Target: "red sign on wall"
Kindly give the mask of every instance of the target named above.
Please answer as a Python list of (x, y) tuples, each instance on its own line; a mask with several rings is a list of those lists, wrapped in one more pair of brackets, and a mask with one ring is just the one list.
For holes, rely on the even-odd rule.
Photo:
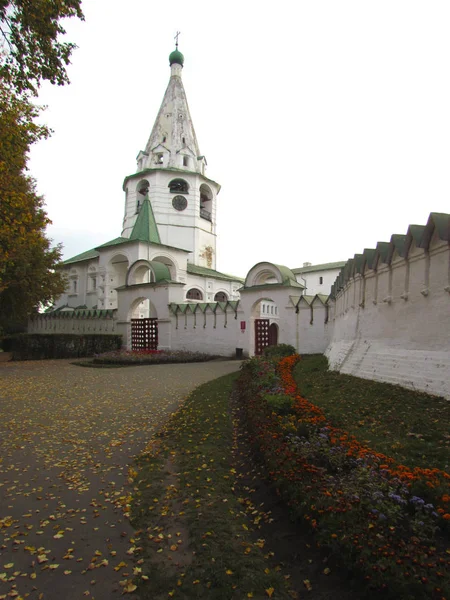
[(245, 321), (241, 321), (240, 325), (241, 331), (245, 331), (246, 327), (246, 323)]

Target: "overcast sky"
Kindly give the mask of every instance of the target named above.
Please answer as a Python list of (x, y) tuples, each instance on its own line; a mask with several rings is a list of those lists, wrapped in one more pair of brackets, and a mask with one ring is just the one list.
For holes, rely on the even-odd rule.
[(41, 118), (55, 131), (52, 137), (32, 148), (30, 167), (53, 223), (48, 233), (55, 242), (63, 242), (65, 259), (120, 235), (124, 208), (123, 178), (136, 170), (135, 156), (145, 147), (170, 76), (168, 55), (174, 48), (174, 32), (181, 31), (179, 46), (185, 57), (183, 80), (201, 152), (208, 158), (208, 176), (223, 185), (218, 198), (218, 270), (244, 276), (255, 263), (266, 260), (295, 268), (307, 261), (314, 263), (344, 260), (380, 241), (389, 241), (392, 233), (406, 233), (409, 223), (425, 224), (430, 212), (450, 212), (450, 1), (402, 0), (243, 1), (149, 2), (145, 0), (84, 0), (85, 23), (67, 21), (68, 40), (78, 43), (68, 70), (71, 84), (65, 87), (43, 86), (40, 101), (49, 107)]

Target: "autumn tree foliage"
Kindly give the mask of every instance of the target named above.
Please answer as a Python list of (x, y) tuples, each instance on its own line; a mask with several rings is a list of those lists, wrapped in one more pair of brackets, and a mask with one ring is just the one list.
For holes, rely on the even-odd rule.
[(0, 62), (0, 79), (12, 85), (17, 92), (30, 92), (35, 95), (42, 79), (55, 84), (62, 85), (69, 82), (65, 67), (70, 63), (70, 55), (75, 47), (73, 43), (62, 41), (61, 37), (66, 33), (61, 21), (65, 18), (73, 17), (84, 18), (81, 8), (81, 0), (0, 0), (0, 32), (3, 39), (4, 52)]
[(0, 259), (0, 332), (8, 330), (26, 322), (27, 317), (41, 305), (48, 303), (63, 292), (66, 284), (57, 268), (61, 258), (61, 247), (52, 248), (45, 234), (45, 228), (50, 222), (44, 209), (44, 201), (36, 192), (35, 182), (26, 170), (30, 145), (49, 136), (49, 129), (35, 122), (41, 110), (33, 104), (31, 98), (36, 95), (41, 82), (45, 80), (61, 85), (68, 82), (66, 69), (74, 45), (61, 41), (61, 35), (65, 33), (60, 19), (73, 16), (83, 18), (79, 0), (0, 0)]

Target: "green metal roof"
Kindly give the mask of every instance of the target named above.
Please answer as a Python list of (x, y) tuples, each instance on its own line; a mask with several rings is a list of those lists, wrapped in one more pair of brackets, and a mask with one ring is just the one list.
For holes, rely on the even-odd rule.
[(161, 244), (161, 242), (157, 226), (151, 204), (147, 194), (140, 209), (140, 210), (129, 239), (134, 241), (136, 240), (151, 243)]
[(121, 236), (96, 247), (96, 249), (101, 248), (117, 245), (128, 242), (130, 238), (126, 238)]
[(344, 267), (347, 261), (340, 261), (334, 262), (326, 263), (304, 267), (292, 269), (293, 274), (299, 274), (325, 270), (334, 269), (338, 269)]
[(437, 231), (439, 238), (442, 240), (450, 241), (450, 215), (443, 213), (430, 213), (430, 220), (432, 220)]
[(391, 240), (390, 242), (395, 250), (397, 250), (398, 254), (403, 257), (404, 256), (405, 244), (407, 236), (406, 235), (398, 234), (394, 234), (391, 236)]
[(171, 277), (169, 269), (166, 264), (156, 261), (149, 261), (155, 277), (155, 281), (158, 283), (162, 281), (171, 281)]
[(91, 260), (95, 258), (98, 258), (99, 254), (95, 249), (91, 249), (73, 257), (62, 262), (62, 265), (67, 265), (87, 260)]
[(316, 295), (325, 305), (328, 300), (329, 298), (329, 295), (323, 294), (316, 294)]
[(382, 263), (384, 263), (387, 261), (388, 253), (389, 255), (390, 243), (388, 242), (378, 242), (376, 248), (376, 252), (380, 257)]
[(78, 308), (72, 309), (66, 305), (49, 312), (47, 311), (40, 316), (43, 316), (53, 318), (60, 318), (64, 319), (71, 318), (112, 318), (116, 309), (96, 309)]
[(205, 313), (208, 308), (213, 312), (216, 312), (219, 307), (223, 312), (226, 312), (227, 308), (231, 308), (236, 314), (239, 303), (238, 299), (237, 301), (217, 302), (208, 302), (186, 303), (170, 303), (169, 307), (173, 314), (180, 312), (183, 314), (185, 314), (188, 308), (194, 313), (198, 311)]
[(171, 67), (174, 64), (178, 64), (182, 66), (183, 66), (184, 62), (184, 57), (182, 53), (176, 48), (169, 56), (169, 62)]
[(208, 277), (221, 280), (228, 281), (235, 281), (241, 283), (245, 282), (242, 278), (222, 273), (212, 269), (188, 263), (187, 266), (187, 272), (194, 275), (198, 275), (204, 277)]
[(425, 230), (425, 226), (417, 225), (410, 225), (408, 229), (408, 234), (406, 235), (410, 234), (418, 247), (420, 247), (423, 235)]

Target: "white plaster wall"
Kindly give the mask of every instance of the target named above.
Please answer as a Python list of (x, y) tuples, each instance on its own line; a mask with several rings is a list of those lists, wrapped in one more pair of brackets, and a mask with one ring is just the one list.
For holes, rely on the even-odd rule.
[[(300, 283), (306, 285), (306, 289), (302, 292), (306, 295), (310, 295), (323, 294), (328, 295), (334, 282), (340, 271), (340, 269), (330, 269), (328, 270), (296, 274), (296, 280)], [(320, 285), (320, 277), (323, 277), (323, 283)]]
[(239, 293), (233, 291), (242, 284), (236, 282), (219, 280), (191, 274), (187, 273), (187, 282), (184, 288), (184, 292), (183, 301), (190, 302), (194, 302), (191, 300), (187, 300), (186, 297), (187, 292), (192, 288), (197, 288), (203, 293), (203, 300), (200, 302), (214, 302), (214, 297), (217, 292), (221, 291), (227, 294), (228, 300), (235, 300), (239, 299)]
[(327, 308), (319, 301), (315, 300), (312, 306), (312, 324), (311, 321), (311, 307), (304, 302), (300, 302), (297, 318), (297, 324), (298, 338), (295, 346), (299, 354), (323, 354), (328, 345), (330, 337), (330, 329), (326, 321)]
[(170, 345), (173, 350), (182, 350), (199, 351), (222, 356), (235, 356), (236, 348), (241, 347), (241, 335), (239, 327), (239, 313), (235, 319), (235, 313), (229, 308), (226, 315), (221, 311), (217, 311), (216, 315), (208, 308), (205, 314), (199, 311), (194, 314), (190, 312), (186, 314), (171, 315)]
[(351, 279), (344, 290), (340, 291), (335, 301), (332, 338), (326, 352), (332, 369), (365, 378), (394, 383), (450, 398), (450, 293), (445, 289), (448, 285), (450, 257), (448, 243), (436, 242), (428, 254), (423, 249), (412, 247), (407, 261), (397, 255), (392, 263), (392, 273), (386, 265), (379, 265), (378, 274), (371, 270), (365, 272), (365, 297), (362, 293), (363, 302), (356, 303), (351, 300), (359, 295), (361, 279)]

